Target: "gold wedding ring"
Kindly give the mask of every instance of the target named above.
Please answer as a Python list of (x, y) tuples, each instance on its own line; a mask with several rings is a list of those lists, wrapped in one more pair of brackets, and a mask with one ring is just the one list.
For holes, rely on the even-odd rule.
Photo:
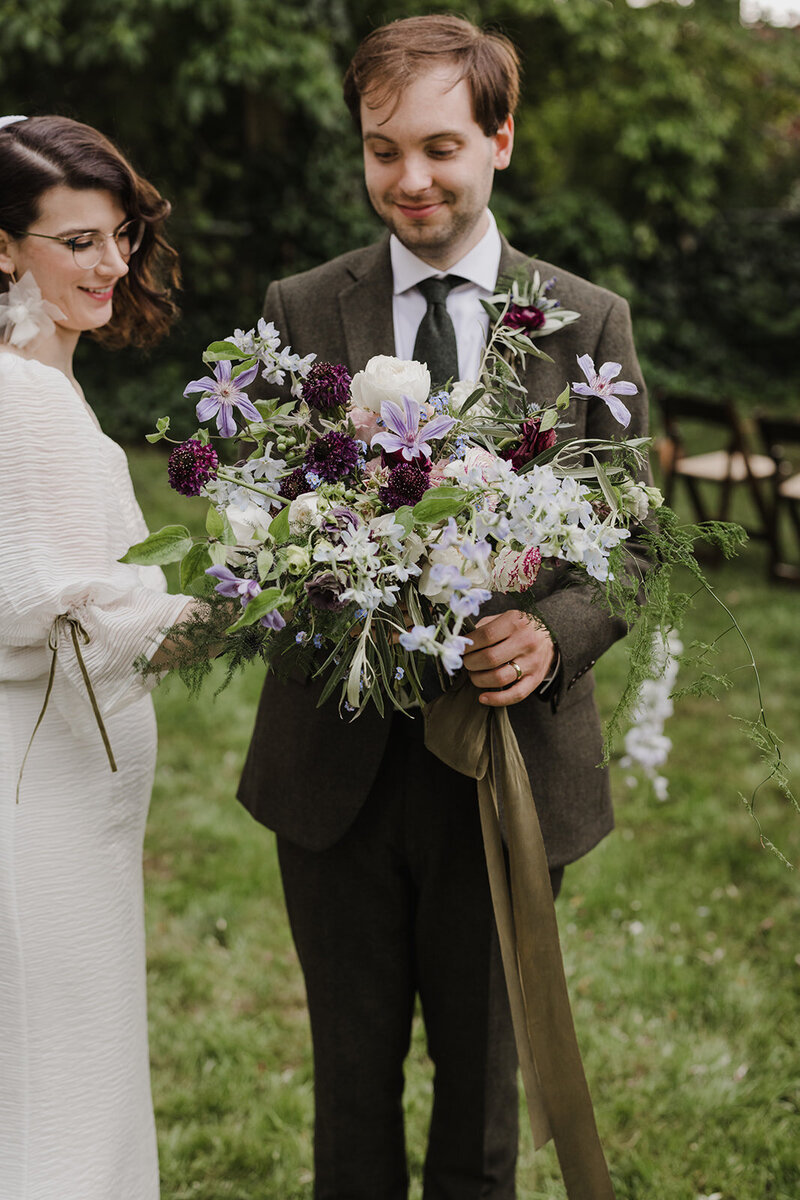
[(509, 660), (508, 665), (512, 667), (516, 673), (516, 678), (514, 682), (517, 683), (521, 680), (523, 676), (523, 672), (517, 662), (513, 660)]

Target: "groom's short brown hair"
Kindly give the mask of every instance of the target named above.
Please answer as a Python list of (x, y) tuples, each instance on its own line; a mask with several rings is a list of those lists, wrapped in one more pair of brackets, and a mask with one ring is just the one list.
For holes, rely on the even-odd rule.
[(515, 47), (507, 37), (495, 31), (481, 29), (465, 19), (450, 15), (427, 15), (397, 20), (375, 30), (361, 42), (351, 62), (344, 79), (344, 98), (357, 127), (361, 129), (360, 108), (362, 98), (368, 107), (380, 107), (393, 97), (399, 100), (404, 88), (442, 59), (453, 63), (458, 71), (457, 79), (466, 79), (472, 94), (474, 118), (486, 136), (493, 136), (508, 116), (514, 113), (519, 97), (519, 58)]

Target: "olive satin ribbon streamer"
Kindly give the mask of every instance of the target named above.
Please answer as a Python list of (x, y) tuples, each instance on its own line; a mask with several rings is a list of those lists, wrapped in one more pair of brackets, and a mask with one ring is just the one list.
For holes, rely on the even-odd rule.
[(59, 627), (62, 623), (69, 626), (74, 649), (90, 702), (105, 748), (111, 771), (116, 773), (117, 767), (108, 736), (81, 651), (79, 637), (85, 646), (91, 641), (89, 635), (77, 619), (66, 614), (62, 614), (54, 619), (48, 638), (48, 646), (52, 654), (49, 675), (43, 705), (32, 733), (20, 767), (16, 790), (16, 803), (19, 804), (21, 784), (24, 770), (33, 742), (46, 713), (54, 683), (59, 645)]
[[(454, 687), (425, 708), (425, 740), (427, 748), (455, 771), (476, 779), (489, 878), (521, 1070), (536, 1149), (553, 1137), (569, 1200), (614, 1200), (614, 1193), (600, 1140), (574, 1029), (563, 964), (546, 855), (527, 771), (506, 708), (489, 709), (478, 702), (476, 689), (468, 684)], [(507, 835), (509, 869), (507, 874), (500, 825), (500, 811)]]

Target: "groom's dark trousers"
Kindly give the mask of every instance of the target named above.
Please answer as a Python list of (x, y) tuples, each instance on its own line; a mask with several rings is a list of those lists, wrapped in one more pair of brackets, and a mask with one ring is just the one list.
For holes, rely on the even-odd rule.
[[(488, 890), (474, 782), (449, 770), (423, 747), (420, 718), (381, 717), (371, 708), (354, 722), (341, 721), (334, 701), (317, 708), (320, 683), (267, 676), (238, 795), (257, 820), (276, 831), (288, 911), (306, 982), (315, 1057), (315, 1200), (406, 1200), (407, 1186), (402, 1117), (403, 1068), (416, 994), (420, 998), (435, 1075), (433, 1109), (425, 1171), (424, 1200), (513, 1200), (517, 1129), (516, 1060)], [(594, 703), (591, 666), (627, 628), (583, 587), (563, 587), (563, 569), (542, 570), (534, 587), (539, 611), (559, 648), (562, 668), (547, 703), (532, 696), (508, 709), (532, 785), (555, 888), (564, 865), (587, 853), (613, 826), (607, 774), (596, 766), (602, 755), (601, 727)], [(360, 370), (374, 354), (393, 354), (392, 285), (388, 240), (269, 287), (264, 313), (295, 351)], [(547, 339), (552, 364), (531, 360), (524, 382), (535, 401), (551, 402), (577, 373), (576, 355), (621, 362), (624, 377), (638, 383), (628, 435), (646, 435), (646, 401), (624, 300), (545, 263), (532, 263), (544, 276), (558, 275), (553, 291), (564, 307), (580, 311), (581, 319)], [(603, 402), (574, 400), (565, 415), (566, 436), (612, 438), (620, 433)], [(500, 274), (507, 274), (526, 260), (504, 243)], [(493, 611), (516, 606), (513, 595), (493, 599)]]

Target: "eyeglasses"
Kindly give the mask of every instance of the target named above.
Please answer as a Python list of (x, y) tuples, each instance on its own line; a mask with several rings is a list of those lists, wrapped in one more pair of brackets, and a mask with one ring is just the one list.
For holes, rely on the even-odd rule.
[(89, 231), (68, 237), (48, 235), (27, 231), (16, 231), (16, 236), (31, 236), (56, 241), (70, 248), (76, 265), (85, 270), (90, 270), (97, 266), (104, 256), (107, 242), (113, 240), (121, 258), (126, 262), (140, 249), (146, 224), (140, 220), (132, 220), (110, 235)]

